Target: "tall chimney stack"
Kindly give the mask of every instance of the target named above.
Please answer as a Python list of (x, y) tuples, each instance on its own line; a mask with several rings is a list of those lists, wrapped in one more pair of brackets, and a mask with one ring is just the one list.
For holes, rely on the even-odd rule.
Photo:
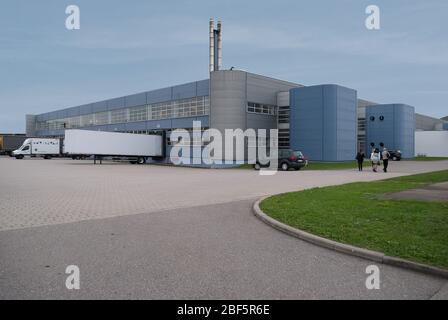
[(221, 21), (218, 21), (217, 28), (218, 37), (217, 44), (217, 50), (218, 58), (217, 56), (218, 63), (217, 70), (220, 70), (222, 67), (222, 25)]
[(217, 28), (218, 29), (214, 29), (214, 21), (211, 17), (209, 25), (209, 42), (210, 40), (209, 47), (209, 71), (211, 72), (220, 70), (222, 67), (222, 44), (221, 31), (222, 25), (221, 21), (218, 21)]
[(215, 41), (214, 36), (214, 22), (213, 18), (210, 19), (209, 28), (209, 70), (210, 72), (214, 71), (215, 67), (214, 62), (215, 59), (214, 54), (215, 49), (214, 46)]

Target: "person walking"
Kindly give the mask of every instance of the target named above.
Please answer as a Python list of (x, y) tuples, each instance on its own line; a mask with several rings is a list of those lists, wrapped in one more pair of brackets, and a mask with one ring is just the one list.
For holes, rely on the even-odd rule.
[(382, 153), (383, 166), (383, 170), (386, 174), (387, 171), (389, 158), (390, 158), (390, 154), (387, 149), (387, 148), (384, 147)]
[(370, 159), (372, 163), (372, 168), (373, 172), (377, 172), (378, 165), (380, 164), (380, 155), (379, 150), (380, 149), (376, 148), (374, 149), (373, 149), (371, 154)]
[(363, 152), (358, 152), (355, 158), (357, 161), (358, 165), (358, 169), (359, 171), (363, 171), (363, 164), (365, 156)]

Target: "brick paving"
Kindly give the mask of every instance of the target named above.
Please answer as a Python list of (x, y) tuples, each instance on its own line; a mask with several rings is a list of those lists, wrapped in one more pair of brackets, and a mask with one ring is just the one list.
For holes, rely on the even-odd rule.
[(7, 230), (88, 220), (167, 210), (256, 198), (264, 195), (356, 181), (368, 181), (427, 171), (448, 169), (448, 161), (432, 162), (399, 162), (390, 164), (390, 173), (374, 173), (367, 170), (361, 174), (356, 170), (332, 171), (301, 171), (279, 172), (273, 176), (260, 176), (255, 170), (231, 169), (204, 169), (149, 165), (133, 165), (125, 163), (106, 162), (101, 165), (93, 165), (92, 160), (78, 161), (63, 159), (30, 159), (18, 160), (7, 157), (0, 157), (0, 230)]

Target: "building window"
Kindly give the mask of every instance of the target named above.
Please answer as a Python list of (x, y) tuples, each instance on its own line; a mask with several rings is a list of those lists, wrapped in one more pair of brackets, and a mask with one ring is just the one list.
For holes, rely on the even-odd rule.
[(82, 127), (86, 126), (90, 126), (94, 124), (94, 115), (92, 114), (88, 114), (86, 115), (82, 115), (80, 121), (80, 126)]
[(49, 130), (68, 128), (75, 128), (93, 125), (102, 125), (120, 123), (124, 123), (130, 121), (134, 122), (139, 121), (154, 120), (185, 117), (191, 117), (209, 115), (210, 111), (209, 96), (201, 96), (188, 99), (177, 100), (154, 104), (140, 106), (90, 114), (70, 118), (36, 122), (36, 130)]
[(380, 116), (379, 119), (380, 121), (384, 121), (384, 116)]
[(109, 124), (109, 112), (99, 112), (94, 114), (94, 121), (95, 125), (100, 125)]
[(119, 110), (115, 110), (111, 111), (111, 123), (113, 124), (118, 123), (122, 123), (127, 122), (128, 118), (127, 113), (128, 109), (117, 109)]
[(265, 114), (266, 115), (276, 115), (276, 106), (272, 105), (262, 104), (250, 102), (248, 102), (247, 107), (247, 109), (246, 109), (248, 113)]
[(373, 121), (371, 122), (375, 121), (375, 117), (374, 116), (370, 116), (370, 121)]
[(146, 105), (142, 106), (141, 106), (130, 108), (129, 111), (129, 121), (133, 122), (138, 121), (143, 121), (147, 120), (148, 116), (148, 109)]

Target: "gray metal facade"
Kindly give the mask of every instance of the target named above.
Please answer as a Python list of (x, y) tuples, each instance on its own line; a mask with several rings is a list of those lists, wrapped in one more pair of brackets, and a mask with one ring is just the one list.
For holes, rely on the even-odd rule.
[[(239, 129), (243, 130), (250, 129), (277, 129), (277, 94), (282, 91), (287, 91), (292, 88), (300, 87), (302, 85), (237, 70), (222, 70), (211, 73), (210, 102), (210, 127), (220, 130), (223, 135), (226, 129)], [(270, 106), (275, 107), (275, 113), (268, 113), (267, 108), (263, 109), (262, 107)], [(261, 107), (259, 113), (256, 107), (252, 109), (248, 104), (254, 104)], [(243, 159), (229, 158), (223, 153), (226, 160), (245, 160)]]
[(277, 106), (277, 93), (283, 91), (287, 91), (292, 88), (301, 87), (302, 85), (237, 70), (224, 70), (211, 73), (210, 110), (210, 127), (215, 128), (223, 132), (226, 129), (239, 129), (246, 130), (247, 128), (260, 129), (258, 128), (270, 129), (277, 128), (277, 120), (275, 115), (270, 115), (248, 112), (247, 106), (249, 102), (267, 105)]
[[(79, 128), (91, 130), (144, 133), (165, 131), (168, 135), (171, 130), (179, 128), (191, 129), (193, 121), (201, 121), (202, 128), (216, 128), (224, 134), (225, 129), (279, 129), (279, 145), (301, 150), (313, 160), (330, 161), (352, 160), (357, 148), (367, 151), (364, 144), (374, 137), (366, 138), (367, 111), (374, 102), (357, 99), (355, 90), (333, 85), (327, 85), (304, 87), (300, 84), (284, 81), (239, 70), (218, 70), (210, 73), (210, 79), (139, 93), (36, 115), (27, 115), (27, 136), (63, 136), (65, 128)], [(396, 115), (394, 124), (399, 131), (405, 128), (415, 127), (415, 118), (409, 123), (411, 117)], [(167, 140), (165, 149), (169, 153), (171, 146)]]
[[(125, 110), (136, 107), (142, 107), (150, 105), (156, 105), (160, 103), (169, 103), (173, 101), (180, 101), (197, 97), (209, 97), (209, 80), (203, 80), (170, 87), (159, 89), (92, 103), (46, 113), (35, 116), (36, 125), (34, 135), (39, 136), (62, 136), (64, 133), (64, 129), (61, 125), (65, 119), (77, 119), (77, 117), (88, 116), (93, 114), (102, 115), (103, 112), (109, 112), (108, 117), (110, 117), (110, 112)], [(148, 117), (139, 121), (131, 121), (128, 119), (121, 121), (110, 121), (106, 124), (97, 124), (93, 123), (81, 127), (81, 129), (111, 131), (136, 131), (157, 130), (179, 128), (192, 128), (192, 120), (201, 120), (205, 126), (208, 126), (208, 109), (205, 114), (200, 115), (179, 117), (163, 116), (156, 119), (151, 119)], [(38, 123), (52, 123), (53, 120), (56, 124), (56, 128), (39, 128)]]
[(443, 130), (443, 126), (444, 124), (448, 124), (446, 121), (432, 117), (416, 113), (415, 115), (416, 125), (416, 130), (428, 131), (439, 130)]

